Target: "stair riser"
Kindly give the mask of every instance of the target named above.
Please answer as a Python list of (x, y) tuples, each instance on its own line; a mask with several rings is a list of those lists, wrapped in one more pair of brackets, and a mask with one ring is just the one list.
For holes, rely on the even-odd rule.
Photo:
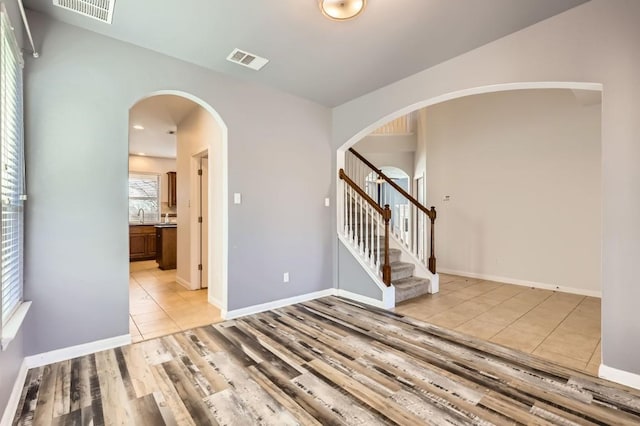
[(407, 300), (427, 294), (429, 289), (428, 285), (422, 285), (416, 288), (406, 289), (396, 289), (395, 296), (395, 300), (396, 304), (401, 302)]
[(393, 270), (392, 268), (391, 276), (391, 280), (392, 282), (398, 280), (411, 277), (413, 274), (414, 269), (412, 268), (403, 268), (398, 270)]

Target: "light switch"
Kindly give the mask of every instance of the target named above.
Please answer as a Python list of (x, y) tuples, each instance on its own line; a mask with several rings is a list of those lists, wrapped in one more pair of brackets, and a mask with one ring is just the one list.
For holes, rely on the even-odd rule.
[(241, 204), (241, 194), (239, 193), (234, 193), (234, 204)]
[(329, 207), (330, 205), (330, 198), (326, 197), (328, 198), (325, 198), (324, 203), (325, 207)]

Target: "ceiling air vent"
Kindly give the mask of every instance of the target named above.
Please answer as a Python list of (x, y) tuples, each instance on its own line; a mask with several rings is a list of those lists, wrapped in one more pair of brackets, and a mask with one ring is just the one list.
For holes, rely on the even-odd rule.
[(258, 56), (254, 54), (246, 52), (236, 48), (231, 53), (226, 59), (230, 61), (244, 66), (255, 70), (259, 70), (265, 65), (269, 62), (269, 60)]
[(53, 0), (54, 5), (100, 21), (111, 25), (115, 0)]

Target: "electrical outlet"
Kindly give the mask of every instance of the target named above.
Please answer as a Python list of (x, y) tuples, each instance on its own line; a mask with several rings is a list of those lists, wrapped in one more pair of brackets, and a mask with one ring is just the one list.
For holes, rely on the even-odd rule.
[(288, 283), (289, 281), (289, 273), (287, 272), (286, 271), (283, 275), (283, 281), (284, 283)]

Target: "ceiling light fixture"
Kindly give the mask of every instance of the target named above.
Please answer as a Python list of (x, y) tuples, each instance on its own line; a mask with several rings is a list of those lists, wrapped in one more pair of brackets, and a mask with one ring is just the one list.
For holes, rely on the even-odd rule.
[(342, 21), (352, 19), (362, 13), (366, 5), (366, 0), (319, 0), (319, 6), (323, 14), (328, 18), (333, 20)]
[(138, 155), (141, 156), (146, 156), (146, 154), (142, 152), (139, 152)]
[(133, 128), (137, 130), (144, 130), (144, 127), (141, 125), (134, 125)]

